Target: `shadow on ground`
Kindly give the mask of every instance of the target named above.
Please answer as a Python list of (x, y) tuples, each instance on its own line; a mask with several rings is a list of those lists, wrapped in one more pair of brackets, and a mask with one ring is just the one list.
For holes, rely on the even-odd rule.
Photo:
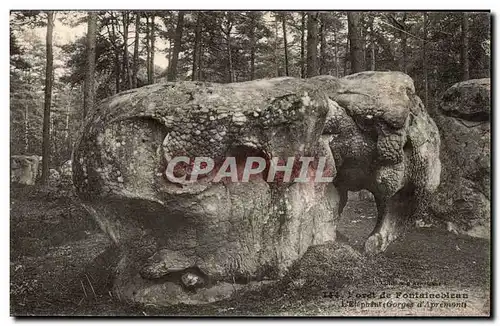
[(346, 316), (359, 315), (419, 315), (443, 315), (488, 316), (490, 309), (489, 291), (490, 269), (490, 243), (485, 240), (459, 236), (443, 231), (426, 228), (417, 229), (395, 243), (382, 255), (369, 257), (362, 254), (363, 243), (375, 224), (375, 205), (369, 201), (351, 200), (345, 210), (339, 231), (347, 237), (347, 241), (310, 249), (292, 268), (284, 279), (259, 289), (239, 294), (228, 300), (200, 306), (179, 305), (170, 307), (132, 306), (120, 302), (111, 294), (112, 274), (115, 255), (108, 239), (69, 193), (63, 195), (54, 189), (12, 188), (10, 225), (11, 253), (10, 275), (11, 293), (11, 316), (94, 315), (138, 315), (142, 316), (161, 315), (296, 315)]

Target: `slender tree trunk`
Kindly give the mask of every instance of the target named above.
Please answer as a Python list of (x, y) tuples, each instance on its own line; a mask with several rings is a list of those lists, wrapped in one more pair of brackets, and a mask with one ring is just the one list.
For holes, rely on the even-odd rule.
[(227, 44), (226, 44), (228, 60), (229, 76), (228, 82), (230, 83), (234, 81), (234, 77), (233, 64), (232, 58), (231, 37), (231, 33), (233, 25), (232, 26), (232, 21), (228, 16), (228, 19), (226, 27), (227, 28), (226, 37)]
[(200, 45), (201, 31), (201, 14), (199, 11), (196, 15), (195, 39), (194, 44), (193, 54), (192, 73), (192, 81), (193, 81), (197, 80), (198, 74), (198, 66), (200, 53), (199, 48), (201, 44)]
[[(51, 114), (50, 119), (50, 129), (49, 127), (50, 133), (50, 139), (57, 139), (56, 131), (54, 127), (54, 115)], [(57, 153), (56, 145), (57, 141), (52, 141), (50, 142), (51, 146), (51, 153), (54, 153), (53, 156), (57, 156), (58, 152)], [(55, 100), (54, 98), (54, 102), (56, 102)], [(51, 159), (52, 161), (52, 156)], [(50, 173), (50, 168), (49, 171)]]
[(350, 49), (350, 45), (349, 38), (346, 38), (345, 49), (344, 64), (343, 75), (346, 76), (349, 74), (348, 71), (348, 66)]
[(25, 152), (26, 153), (28, 153), (29, 147), (29, 116), (28, 105), (24, 104), (25, 111), (24, 122), (24, 128), (25, 126), (24, 134)]
[(232, 52), (231, 46), (230, 39), (229, 37), (227, 43), (227, 47), (229, 66), (229, 83), (232, 83), (234, 79), (233, 74), (234, 74), (233, 67), (232, 57), (231, 50)]
[(150, 74), (148, 77), (148, 81), (149, 85), (154, 83), (155, 71), (154, 61), (155, 51), (155, 35), (156, 31), (155, 18), (155, 14), (153, 13), (151, 17), (150, 38), (150, 68)]
[(401, 33), (401, 37), (402, 43), (401, 41), (402, 46), (403, 58), (403, 72), (407, 73), (407, 61), (408, 63), (407, 56), (407, 41), (406, 26), (407, 13), (405, 12), (403, 15), (402, 21), (403, 31), (405, 31)]
[(203, 57), (204, 59), (203, 52), (203, 38), (202, 36), (200, 41), (199, 48), (199, 53), (198, 57), (199, 59), (198, 63), (197, 76), (197, 80), (203, 80), (203, 76), (202, 72), (203, 66)]
[(469, 25), (468, 18), (468, 14), (464, 12), (462, 15), (461, 26), (461, 54), (460, 59), (461, 57), (462, 79), (463, 81), (470, 79), (469, 72), (469, 61), (468, 54), (469, 48), (468, 35)]
[(140, 18), (140, 14), (136, 12), (135, 17), (135, 33), (134, 54), (134, 59), (132, 75), (132, 83), (134, 88), (137, 88), (137, 77), (139, 66), (139, 43), (140, 39), (139, 38)]
[(70, 105), (67, 104), (66, 106), (65, 123), (65, 143), (66, 145), (70, 142), (68, 142), (69, 136), (69, 127), (70, 109)]
[(83, 117), (85, 118), (92, 108), (94, 103), (94, 94), (95, 72), (96, 43), (97, 17), (97, 12), (89, 12), (88, 17), (87, 44), (87, 65), (85, 73), (84, 89), (83, 108)]
[(423, 68), (424, 89), (424, 103), (426, 108), (428, 108), (428, 78), (427, 57), (427, 14), (428, 13), (424, 12), (423, 17), (423, 34), (424, 32), (423, 39), (423, 56), (422, 60), (423, 64), (422, 70)]
[(132, 77), (130, 73), (129, 64), (128, 40), (129, 26), (129, 12), (123, 12), (122, 14), (123, 20), (124, 38), (123, 59), (123, 73), (125, 74), (125, 78), (127, 83), (127, 89), (131, 89), (132, 87)]
[(112, 31), (112, 37), (114, 44), (115, 50), (114, 48), (114, 52), (115, 58), (114, 56), (115, 74), (115, 87), (116, 93), (120, 93), (120, 79), (121, 75), (120, 68), (120, 58), (119, 53), (120, 51), (118, 47), (116, 46), (118, 37), (116, 33), (114, 19), (111, 23)]
[(371, 71), (375, 71), (376, 69), (376, 46), (375, 41), (374, 22), (374, 17), (372, 16), (370, 20), (370, 35), (371, 55), (371, 65), (370, 69)]
[(184, 12), (179, 10), (176, 29), (175, 31), (174, 44), (171, 63), (169, 66), (169, 70), (167, 78), (170, 81), (175, 81), (177, 77), (177, 72), (178, 58), (180, 51), (183, 31), (184, 19)]
[[(70, 123), (70, 109), (72, 101), (71, 98), (67, 106), (66, 121), (66, 140), (65, 144), (67, 153), (71, 156), (72, 148), (72, 142), (69, 131)], [(72, 91), (73, 91), (73, 89), (69, 90)]]
[(375, 43), (372, 39), (371, 46), (371, 65), (370, 69), (371, 71), (375, 71), (376, 69), (376, 54), (375, 47)]
[(289, 71), (288, 52), (288, 46), (286, 24), (286, 14), (283, 14), (282, 19), (283, 38), (284, 42), (284, 50), (285, 70), (285, 76), (289, 76)]
[(148, 85), (150, 83), (151, 69), (150, 60), (151, 56), (150, 43), (150, 26), (149, 13), (145, 13), (146, 19), (146, 67), (147, 77), (147, 81)]
[(151, 46), (151, 34), (149, 22), (149, 13), (145, 13), (146, 19), (146, 77), (148, 85), (151, 78)]
[(305, 35), (306, 17), (306, 13), (302, 11), (301, 18), (301, 78), (306, 78), (305, 51)]
[(348, 20), (348, 30), (350, 49), (351, 73), (361, 72), (363, 68), (362, 59), (362, 47), (360, 34), (359, 17), (359, 12), (347, 12)]
[(337, 31), (336, 29), (333, 31), (334, 35), (334, 57), (335, 67), (336, 77), (339, 77), (339, 61), (338, 54), (339, 56), (338, 50), (337, 35)]
[(167, 75), (171, 68), (171, 64), (173, 48), (173, 40), (170, 38), (168, 38), (169, 45), (168, 50), (167, 56), (168, 60)]
[(278, 15), (275, 11), (274, 15), (275, 17), (275, 25), (274, 44), (274, 51), (275, 67), (275, 71), (276, 77), (280, 77), (279, 64), (278, 44)]
[(311, 77), (316, 76), (318, 72), (317, 65), (317, 56), (318, 34), (318, 12), (308, 12), (307, 37), (307, 77)]
[(369, 69), (367, 61), (367, 45), (366, 47), (367, 41), (367, 32), (368, 31), (363, 28), (365, 25), (366, 15), (362, 12), (359, 13), (360, 21), (359, 27), (360, 31), (360, 36), (362, 52), (362, 63), (363, 71), (365, 71)]
[(50, 149), (50, 123), (51, 103), (53, 80), (53, 52), (52, 48), (53, 38), (54, 18), (55, 12), (47, 12), (46, 50), (46, 67), (45, 78), (44, 101), (43, 139), (42, 140), (42, 168), (41, 183), (46, 184), (49, 173)]
[[(29, 153), (29, 114), (28, 105), (25, 104), (25, 131), (24, 135), (25, 139), (25, 153)], [(31, 69), (28, 69), (26, 76), (26, 81), (28, 86), (28, 90), (32, 92), (32, 90)]]
[(326, 35), (327, 27), (325, 17), (323, 16), (321, 21), (320, 28), (320, 75), (323, 75), (327, 73), (326, 56)]
[(253, 11), (251, 14), (250, 12), (251, 18), (251, 24), (249, 37), (250, 41), (250, 80), (254, 80), (255, 78), (255, 52), (256, 46), (255, 31), (256, 27), (255, 24), (255, 19), (256, 21)]

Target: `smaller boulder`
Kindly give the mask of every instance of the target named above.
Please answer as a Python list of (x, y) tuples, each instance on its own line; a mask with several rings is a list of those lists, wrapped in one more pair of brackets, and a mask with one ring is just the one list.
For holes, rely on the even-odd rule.
[(373, 195), (370, 191), (366, 190), (363, 189), (358, 192), (358, 199), (361, 201), (373, 201), (375, 200)]
[(49, 169), (49, 183), (54, 184), (58, 184), (61, 180), (61, 176), (59, 172), (55, 169), (51, 169), (53, 168)]
[(439, 129), (441, 138), (441, 152), (440, 156), (443, 168), (440, 187), (434, 197), (430, 206), (431, 213), (450, 231), (477, 237), (489, 238), (490, 234), (491, 166), (491, 136), (490, 113), (491, 109), (490, 84), (490, 79), (477, 79), (458, 83), (449, 88), (444, 94), (434, 117)]
[(59, 170), (60, 170), (60, 175), (62, 179), (67, 180), (71, 180), (72, 178), (72, 160), (68, 160), (62, 164)]
[(38, 168), (41, 162), (39, 156), (31, 155), (33, 156), (23, 155), (15, 155), (11, 157), (11, 182), (23, 185), (34, 185), (36, 181), (38, 173)]

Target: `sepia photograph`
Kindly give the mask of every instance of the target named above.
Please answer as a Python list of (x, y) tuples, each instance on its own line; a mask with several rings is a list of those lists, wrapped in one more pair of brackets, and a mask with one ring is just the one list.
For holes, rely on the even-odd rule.
[(491, 135), (492, 13), (488, 10), (356, 10), (117, 10), (9, 10), (10, 71), (9, 82), (10, 172), (9, 269), (11, 317), (151, 316), (170, 317), (492, 317), (492, 176)]

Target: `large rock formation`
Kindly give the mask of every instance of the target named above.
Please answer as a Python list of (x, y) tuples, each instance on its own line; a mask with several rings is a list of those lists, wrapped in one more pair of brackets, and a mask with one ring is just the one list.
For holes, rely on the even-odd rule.
[(40, 162), (39, 156), (31, 155), (33, 156), (21, 155), (13, 155), (10, 162), (11, 168), (11, 182), (24, 185), (34, 185), (36, 181), (38, 173), (38, 169)]
[[(383, 73), (365, 72), (341, 79), (325, 76), (308, 79), (280, 78), (222, 85), (196, 82), (162, 83), (124, 92), (103, 101), (89, 117), (83, 132), (75, 147), (73, 166), (73, 182), (83, 204), (117, 245), (120, 257), (114, 289), (120, 298), (136, 302), (159, 304), (196, 303), (218, 300), (253, 282), (282, 276), (293, 262), (301, 257), (308, 247), (334, 241), (338, 215), (344, 207), (338, 192), (345, 199), (348, 190), (368, 189), (375, 195), (379, 212), (379, 221), (366, 246), (368, 252), (381, 252), (410, 224), (412, 216), (439, 183), (439, 140), (437, 129), (415, 94), (412, 79), (401, 73)], [(166, 167), (178, 156), (214, 158), (216, 168), (226, 157), (234, 157), (237, 169), (236, 178), (217, 179), (216, 173), (207, 173), (195, 182), (168, 179), (165, 174)], [(269, 169), (265, 169), (245, 182), (239, 182), (248, 157), (259, 157), (268, 163), (275, 159), (312, 157), (307, 182), (284, 182), (282, 178), (268, 179)], [(173, 171), (176, 177), (192, 176), (195, 170), (188, 163)], [(335, 182), (317, 182), (316, 176), (322, 173)]]
[(491, 100), (490, 95), (490, 79), (478, 79), (458, 83), (449, 88), (444, 94), (437, 110), (435, 119), (440, 131), (442, 141), (441, 154), (443, 169), (442, 182), (431, 206), (432, 213), (439, 219), (447, 224), (449, 230), (474, 236), (488, 238), (490, 234), (490, 206), (491, 194), (490, 190), (491, 160), (490, 141), (491, 143), (490, 126)]

